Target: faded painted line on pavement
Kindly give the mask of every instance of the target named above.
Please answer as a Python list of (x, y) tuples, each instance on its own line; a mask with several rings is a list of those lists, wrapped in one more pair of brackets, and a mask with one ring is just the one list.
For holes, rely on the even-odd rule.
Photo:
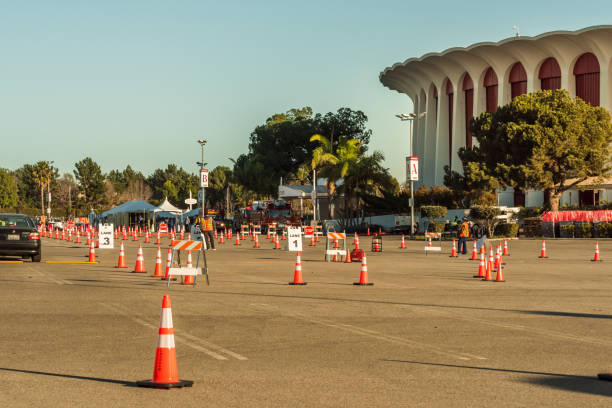
[[(249, 359), (239, 354), (226, 349), (220, 346), (187, 333), (185, 331), (174, 328), (175, 340), (179, 343), (184, 344), (193, 349), (204, 353), (218, 360), (226, 360), (228, 359), (224, 356), (216, 352), (224, 353), (239, 360), (247, 360)], [(110, 308), (124, 316), (144, 326), (155, 330), (159, 328), (139, 318), (132, 316), (132, 312), (128, 310), (125, 306), (116, 303), (109, 305), (101, 303), (104, 306)], [(192, 343), (195, 342), (200, 343), (200, 345), (194, 344)], [(184, 338), (191, 340), (189, 341), (185, 340)]]
[(33, 266), (29, 266), (28, 269), (31, 272), (35, 275), (49, 280), (57, 284), (72, 285), (72, 282), (71, 282), (61, 279), (56, 278), (55, 276), (48, 272), (43, 272), (37, 267)]
[(569, 334), (546, 329), (529, 327), (522, 325), (507, 323), (501, 323), (483, 319), (464, 316), (458, 316), (450, 312), (438, 310), (434, 310), (433, 308), (412, 306), (408, 305), (395, 305), (400, 308), (409, 309), (418, 312), (445, 317), (451, 319), (467, 321), (497, 327), (529, 333), (553, 338), (597, 345), (612, 346), (612, 342), (589, 337), (579, 336)]
[(407, 346), (462, 360), (478, 359), (479, 360), (486, 360), (485, 357), (464, 353), (447, 351), (435, 346), (425, 344), (397, 336), (389, 335), (373, 330), (367, 329), (353, 325), (333, 321), (325, 319), (319, 319), (308, 317), (300, 313), (282, 311), (276, 307), (265, 304), (257, 303), (252, 303), (251, 306), (261, 309), (275, 312), (283, 316), (296, 318), (313, 323), (325, 326), (339, 329), (381, 340), (388, 342)]

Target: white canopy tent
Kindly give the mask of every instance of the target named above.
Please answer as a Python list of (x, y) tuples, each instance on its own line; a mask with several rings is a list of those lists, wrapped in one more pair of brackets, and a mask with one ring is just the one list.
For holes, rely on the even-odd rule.
[(180, 209), (171, 204), (168, 200), (166, 196), (164, 202), (154, 209), (153, 211), (157, 213), (158, 212), (167, 212), (176, 215), (180, 215), (184, 211)]

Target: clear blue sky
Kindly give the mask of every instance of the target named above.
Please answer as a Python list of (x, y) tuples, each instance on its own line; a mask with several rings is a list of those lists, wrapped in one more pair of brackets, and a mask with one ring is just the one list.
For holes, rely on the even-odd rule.
[(0, 167), (12, 169), (40, 160), (53, 160), (61, 172), (72, 172), (75, 162), (89, 155), (107, 172), (130, 164), (146, 175), (173, 162), (194, 173), (201, 153), (196, 139), (207, 138), (206, 159), (210, 167), (230, 164), (229, 158), (246, 152), (250, 131), (272, 114), (296, 107), (311, 106), (315, 112), (335, 111), (344, 106), (365, 111), (372, 131), (371, 150), (381, 150), (386, 155), (386, 164), (401, 183), (404, 178), (404, 158), (408, 150), (407, 125), (394, 118), (394, 114), (411, 110), (409, 98), (388, 90), (377, 81), (380, 71), (398, 61), (431, 52), (482, 41), (497, 41), (513, 35), (511, 27), (518, 24), (522, 35), (534, 35), (553, 30), (573, 30), (593, 25), (609, 24), (612, 13), (611, 1), (465, 1), (412, 2), (408, 1), (197, 1), (0, 1), (0, 132), (1, 144)]

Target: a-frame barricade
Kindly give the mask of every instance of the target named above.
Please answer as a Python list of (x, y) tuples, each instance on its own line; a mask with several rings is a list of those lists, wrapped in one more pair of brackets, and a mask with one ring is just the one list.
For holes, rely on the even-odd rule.
[[(197, 279), (197, 275), (205, 275), (207, 284), (209, 285), (209, 279), (206, 255), (205, 253), (206, 245), (202, 235), (199, 236), (203, 239), (201, 240), (182, 240), (177, 242), (172, 246), (171, 265), (174, 265), (176, 260), (178, 267), (173, 267), (171, 266), (168, 273), (169, 277), (174, 276), (194, 276), (193, 287), (195, 287)], [(194, 266), (190, 267), (186, 267), (182, 266), (181, 257), (181, 251), (197, 251), (196, 260)], [(171, 279), (167, 279), (167, 286), (169, 287)], [(200, 263), (200, 259), (202, 259), (202, 267), (199, 267)]]
[[(336, 255), (340, 258), (346, 257), (346, 233), (328, 232), (326, 239), (326, 246), (325, 259), (328, 263)], [(338, 241), (338, 248), (334, 248), (334, 241)], [(340, 246), (340, 241), (343, 243)]]
[[(442, 234), (437, 232), (426, 232), (425, 235), (425, 245), (424, 250), (426, 255), (430, 252), (438, 252), (438, 255), (441, 255), (442, 248), (441, 247), (442, 238)], [(438, 246), (429, 246), (430, 238), (432, 242), (437, 239), (438, 243)]]

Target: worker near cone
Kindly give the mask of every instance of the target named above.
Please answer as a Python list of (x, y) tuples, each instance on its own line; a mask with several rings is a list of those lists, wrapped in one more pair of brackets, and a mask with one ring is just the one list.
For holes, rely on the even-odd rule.
[(467, 238), (469, 238), (469, 233), (470, 227), (466, 217), (463, 217), (460, 225), (459, 226), (459, 234), (458, 249), (458, 253), (463, 254), (467, 254)]
[(214, 227), (214, 222), (211, 214), (207, 214), (204, 218), (198, 217), (195, 222), (198, 223), (203, 234), (207, 247), (215, 251), (215, 238), (213, 233)]
[(189, 387), (193, 385), (193, 381), (183, 380), (179, 380), (177, 366), (173, 324), (172, 319), (171, 304), (169, 295), (164, 295), (162, 305), (162, 310), (158, 335), (158, 339), (152, 380), (146, 381), (140, 381), (136, 384), (141, 387), (158, 388), (163, 389)]

